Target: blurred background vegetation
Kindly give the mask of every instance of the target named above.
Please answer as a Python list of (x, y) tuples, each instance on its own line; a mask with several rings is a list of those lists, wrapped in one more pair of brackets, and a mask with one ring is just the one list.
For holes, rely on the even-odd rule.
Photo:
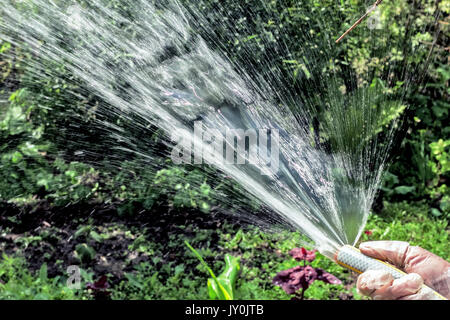
[[(207, 27), (198, 26), (198, 32), (254, 76), (270, 73), (269, 66), (279, 73), (272, 85), (282, 94), (287, 87), (293, 88), (300, 98), (314, 94), (313, 88), (320, 87), (321, 73), (357, 74), (358, 83), (344, 83), (340, 90), (350, 90), (388, 73), (393, 83), (409, 74), (411, 81), (404, 99), (408, 106), (386, 113), (387, 121), (394, 117), (402, 118), (402, 127), (391, 151), (391, 164), (381, 186), (368, 227), (373, 233), (369, 239), (391, 239), (406, 240), (425, 247), (448, 258), (448, 221), (450, 210), (449, 173), (450, 126), (449, 121), (449, 0), (385, 1), (381, 7), (381, 27), (367, 37), (366, 25), (357, 28), (328, 54), (337, 58), (330, 62), (318, 56), (305, 55), (309, 47), (321, 47), (343, 32), (371, 5), (373, 1), (341, 0), (276, 1), (224, 0), (203, 0), (194, 3), (209, 19)], [(109, 154), (104, 151), (111, 138), (96, 125), (93, 110), (101, 98), (93, 95), (80, 101), (76, 93), (84, 92), (83, 84), (75, 81), (63, 65), (41, 65), (42, 70), (30, 69), (27, 64), (31, 53), (0, 39), (0, 205), (3, 234), (8, 234), (24, 223), (20, 215), (43, 211), (56, 212), (66, 207), (81, 207), (87, 216), (91, 208), (101, 207), (127, 217), (146, 212), (168, 211), (173, 215), (189, 212), (212, 215), (222, 205), (215, 201), (214, 193), (237, 194), (244, 192), (230, 182), (211, 181), (202, 169), (176, 166), (162, 156), (150, 165), (134, 154)], [(214, 269), (219, 271), (223, 266), (223, 253), (228, 252), (242, 256), (243, 267), (238, 298), (289, 298), (281, 289), (273, 287), (270, 281), (276, 271), (295, 265), (295, 261), (286, 262), (286, 253), (296, 245), (294, 236), (288, 232), (282, 241), (272, 235), (253, 229), (241, 231), (224, 223), (218, 230), (207, 229), (189, 230), (192, 245), (197, 248)], [(169, 249), (151, 241), (151, 234), (130, 229), (129, 241), (134, 251), (147, 252), (148, 261), (132, 264), (139, 272), (117, 277), (113, 298), (207, 298), (203, 272), (195, 258), (186, 251), (182, 241), (186, 234), (169, 239)], [(0, 297), (7, 297), (74, 298), (73, 294), (47, 278), (47, 270), (42, 270), (41, 263), (51, 263), (51, 259), (39, 258), (36, 278), (19, 267), (23, 260), (5, 257), (0, 267)], [(156, 159), (158, 147), (163, 151), (162, 137), (156, 128), (136, 129), (133, 124), (117, 117), (108, 120), (121, 124), (132, 141), (144, 148), (150, 143)], [(344, 298), (339, 293), (346, 292), (354, 298), (359, 298), (352, 288), (317, 285), (306, 296), (315, 299)], [(101, 233), (97, 225), (80, 238), (95, 250), (101, 241), (90, 238)], [(323, 259), (315, 261), (338, 276), (351, 279), (347, 272)], [(23, 229), (21, 252), (25, 254), (34, 243)], [(94, 250), (93, 257), (84, 259), (87, 271), (99, 257)], [(175, 254), (184, 257), (183, 263), (176, 257), (167, 257), (167, 250), (173, 255), (177, 248), (183, 251)], [(156, 257), (163, 257), (174, 263), (163, 267)], [(31, 289), (21, 296), (19, 283)], [(231, 19), (234, 30), (230, 31), (230, 25), (218, 19)], [(89, 281), (97, 275), (95, 271), (84, 276)], [(108, 5), (121, 6), (120, 1), (110, 0)], [(46, 68), (61, 76), (47, 76)], [(278, 57), (269, 62), (267, 52)], [(208, 240), (212, 233), (217, 234), (214, 242)], [(180, 231), (191, 227), (180, 223)], [(323, 88), (322, 96), (327, 97), (327, 88)], [(40, 72), (39, 82), (33, 75)], [(83, 220), (80, 226), (92, 224)], [(432, 233), (433, 237), (417, 236)], [(304, 43), (305, 34), (311, 41)], [(188, 5), (195, 1), (183, 0)]]

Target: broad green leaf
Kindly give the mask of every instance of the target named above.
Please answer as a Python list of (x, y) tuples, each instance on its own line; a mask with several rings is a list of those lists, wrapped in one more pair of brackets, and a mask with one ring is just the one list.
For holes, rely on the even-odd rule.
[[(217, 278), (218, 282), (225, 288), (229, 295), (232, 301), (234, 299), (235, 285), (240, 268), (239, 259), (238, 257), (234, 257), (226, 253), (225, 258), (225, 263), (226, 265), (224, 270)], [(211, 299), (218, 299), (218, 293), (217, 295), (218, 289), (216, 283), (212, 279), (208, 279), (208, 291)]]
[[(212, 270), (197, 251), (186, 241), (184, 241), (186, 245), (194, 254), (199, 260), (201, 263), (207, 270), (211, 276), (213, 280), (216, 287), (214, 293), (219, 300), (230, 300), (232, 299), (229, 293), (223, 286), (219, 281)], [(209, 279), (207, 284), (211, 281)], [(208, 287), (209, 290), (209, 284)]]

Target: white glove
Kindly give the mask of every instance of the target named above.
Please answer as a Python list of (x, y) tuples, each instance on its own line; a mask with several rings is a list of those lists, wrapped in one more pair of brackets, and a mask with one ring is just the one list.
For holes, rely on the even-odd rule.
[(394, 279), (388, 272), (379, 270), (368, 270), (359, 276), (357, 282), (357, 289), (360, 294), (371, 297), (376, 300), (427, 300), (438, 299), (438, 297), (432, 290), (428, 290), (421, 285), (425, 284), (450, 300), (450, 263), (443, 259), (419, 247), (411, 246), (406, 242), (398, 241), (372, 241), (363, 243), (358, 247), (362, 253), (368, 256), (387, 262), (404, 271), (408, 274), (399, 279)]

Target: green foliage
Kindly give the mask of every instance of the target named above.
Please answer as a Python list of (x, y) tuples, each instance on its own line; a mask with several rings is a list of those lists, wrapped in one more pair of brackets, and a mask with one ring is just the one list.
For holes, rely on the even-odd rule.
[(371, 235), (363, 235), (361, 241), (374, 240), (395, 240), (406, 241), (413, 245), (417, 245), (438, 255), (447, 259), (450, 255), (450, 249), (448, 245), (449, 239), (449, 226), (447, 220), (434, 217), (430, 212), (428, 206), (424, 203), (418, 203), (410, 204), (404, 202), (400, 203), (385, 203), (385, 209), (379, 214), (371, 214), (367, 223), (366, 230), (372, 231)]
[[(112, 295), (113, 299), (147, 300), (166, 299), (164, 300), (183, 299), (192, 300), (205, 299), (208, 293), (203, 279), (193, 276), (191, 272), (187, 272), (184, 265), (180, 264), (175, 266), (171, 263), (167, 268), (156, 268), (152, 262), (143, 262), (135, 267), (135, 272), (125, 274), (126, 280), (121, 282), (118, 286), (114, 288)], [(162, 277), (162, 273), (166, 274), (167, 271), (167, 276)]]
[(73, 299), (77, 298), (76, 292), (67, 287), (60, 277), (49, 279), (47, 275), (47, 266), (43, 263), (37, 275), (32, 275), (28, 270), (25, 261), (21, 258), (9, 257), (3, 253), (0, 263), (0, 299), (17, 300), (25, 299), (30, 300), (52, 300)]
[(181, 208), (186, 207), (197, 208), (205, 212), (209, 211), (210, 207), (211, 195), (210, 197), (211, 188), (205, 181), (197, 187), (198, 182), (203, 180), (204, 178), (200, 171), (194, 170), (186, 173), (176, 166), (169, 169), (163, 169), (157, 172), (154, 180), (154, 184), (162, 194), (168, 194), (174, 191), (173, 200), (171, 200), (173, 206)]
[(239, 262), (239, 258), (232, 256), (228, 254), (225, 255), (225, 269), (217, 278), (212, 270), (197, 251), (186, 241), (185, 242), (186, 246), (190, 249), (209, 273), (212, 278), (208, 279), (207, 283), (209, 296), (211, 300), (233, 300), (235, 295), (234, 293), (235, 289), (234, 289), (236, 281), (240, 268)]
[(448, 200), (450, 196), (448, 185), (449, 174), (448, 165), (448, 155), (450, 127), (448, 123), (448, 112), (450, 105), (448, 101), (449, 95), (448, 82), (450, 78), (449, 67), (438, 60), (436, 64), (431, 66), (426, 77), (427, 82), (422, 90), (414, 93), (410, 99), (411, 103), (407, 113), (406, 123), (410, 128), (398, 155), (390, 169), (391, 173), (398, 177), (399, 184), (415, 187), (415, 190), (406, 197), (399, 198), (391, 194), (385, 200), (409, 199), (414, 200), (426, 199), (433, 204), (435, 210), (439, 211), (441, 216), (448, 216)]
[(227, 293), (228, 300), (233, 300), (235, 297), (235, 284), (240, 270), (239, 257), (234, 257), (229, 254), (225, 254), (225, 267), (223, 272), (217, 277), (217, 281), (212, 279), (208, 279), (208, 292), (211, 300), (220, 299), (218, 283), (220, 287), (225, 289)]
[[(450, 191), (448, 187), (449, 169), (449, 155), (448, 151), (450, 144), (450, 140), (446, 140), (440, 139), (427, 145), (424, 143), (427, 139), (426, 135), (426, 131), (421, 131), (418, 137), (418, 141), (408, 140), (406, 143), (413, 147), (413, 155), (411, 160), (416, 171), (410, 171), (410, 167), (400, 167), (398, 163), (394, 164), (390, 170), (385, 174), (383, 184), (381, 189), (384, 193), (386, 200), (401, 199), (399, 200), (412, 199), (416, 200), (425, 198), (431, 200), (433, 207), (431, 210), (435, 216), (442, 216), (444, 217), (449, 215), (449, 205)], [(403, 176), (408, 173), (407, 177)]]
[[(238, 252), (242, 259), (241, 268), (241, 274), (239, 278), (236, 293), (237, 299), (252, 300), (267, 300), (265, 299), (288, 300), (292, 297), (287, 294), (279, 287), (272, 284), (273, 277), (280, 271), (298, 266), (298, 261), (294, 260), (289, 254), (290, 250), (303, 244), (305, 240), (300, 234), (284, 231), (273, 233), (267, 233), (255, 228), (247, 231), (240, 230), (234, 234), (225, 233), (220, 236), (222, 240), (221, 244), (226, 250), (230, 250), (234, 253)], [(343, 285), (322, 286), (315, 281), (305, 293), (305, 298), (310, 299), (319, 299), (321, 298), (334, 299), (338, 298), (339, 293), (345, 292)], [(316, 259), (311, 263), (311, 267), (324, 269), (341, 279), (348, 279), (348, 271), (320, 254), (317, 254)]]
[[(78, 162), (69, 162), (54, 156), (56, 146), (45, 139), (45, 133), (46, 124), (36, 125), (32, 118), (41, 111), (36, 109), (32, 93), (25, 89), (19, 89), (10, 95), (9, 102), (0, 121), (0, 200), (18, 203), (32, 203), (42, 199), (46, 199), (56, 206), (62, 206), (72, 202), (109, 198), (117, 198), (125, 203), (121, 206), (121, 213), (132, 212), (139, 206), (150, 209), (155, 205), (167, 201), (169, 205), (179, 208), (197, 208), (208, 213), (212, 205), (211, 188), (200, 171), (195, 169), (188, 171), (183, 168), (171, 167), (156, 172), (150, 168), (136, 173), (137, 162), (124, 162), (122, 170), (114, 176), (106, 171), (99, 171), (86, 164)], [(138, 174), (140, 179), (135, 179)]]
[[(225, 258), (228, 254), (239, 259), (240, 274), (236, 279), (233, 295), (234, 299), (281, 299), (286, 300), (292, 298), (280, 288), (272, 284), (272, 279), (278, 272), (298, 265), (298, 261), (291, 258), (289, 254), (290, 249), (303, 245), (304, 238), (300, 234), (284, 231), (273, 233), (265, 232), (257, 228), (241, 229), (226, 224), (219, 230), (192, 229), (188, 240), (198, 248), (197, 252), (211, 269), (238, 272), (231, 260), (227, 268)], [(204, 274), (209, 272), (196, 256), (186, 254), (187, 250), (179, 250), (185, 247), (186, 234), (172, 234), (167, 241), (163, 243), (153, 240), (153, 235), (140, 228), (138, 233), (133, 233), (134, 241), (124, 255), (137, 251), (143, 253), (148, 261), (136, 263), (132, 272), (126, 272), (120, 283), (112, 286), (112, 299), (204, 299), (210, 295)], [(373, 240), (399, 240), (408, 241), (412, 245), (418, 245), (444, 258), (450, 256), (448, 226), (448, 222), (443, 219), (438, 219), (431, 215), (426, 204), (422, 203), (409, 204), (405, 203), (393, 204), (386, 203), (385, 209), (379, 214), (371, 214), (366, 228), (372, 231), (371, 235), (363, 234), (362, 241)], [(32, 298), (44, 289), (49, 294), (48, 298), (87, 298), (87, 292), (73, 292), (62, 286), (62, 278), (47, 279), (43, 287), (37, 271), (36, 276), (28, 272), (24, 260), (8, 258), (0, 263), (0, 296), (6, 295), (10, 298)], [(343, 285), (324, 285), (319, 282), (314, 282), (305, 293), (305, 299), (339, 299), (341, 295), (362, 299), (354, 289), (354, 276), (348, 271), (317, 252), (316, 258), (310, 265), (315, 268), (323, 268), (343, 281)], [(73, 232), (80, 238), (89, 237), (94, 228), (87, 225)], [(87, 281), (92, 282), (93, 272), (83, 270), (82, 277)], [(219, 238), (218, 242), (210, 242), (214, 238)], [(45, 274), (43, 266), (41, 274)]]
[[(403, 116), (411, 129), (390, 171), (400, 181), (393, 185), (385, 184), (387, 200), (428, 199), (442, 215), (448, 206), (448, 188), (447, 151), (434, 155), (436, 143), (448, 141), (448, 84), (450, 73), (446, 61), (445, 40), (449, 24), (435, 23), (434, 17), (449, 13), (446, 2), (419, 0), (411, 4), (404, 0), (381, 4), (380, 28), (369, 31), (363, 23), (338, 45), (329, 46), (336, 37), (348, 28), (367, 8), (366, 2), (343, 1), (338, 5), (332, 1), (247, 1), (227, 0), (219, 6), (212, 0), (182, 0), (205, 13), (209, 24), (195, 26), (212, 47), (218, 47), (252, 76), (273, 73), (272, 86), (280, 96), (292, 89), (296, 95), (311, 102), (311, 106), (305, 106), (318, 112), (322, 128), (317, 128), (323, 141), (346, 150), (360, 147), (355, 135), (369, 140), (375, 134), (384, 134), (387, 124)], [(26, 63), (32, 54), (0, 39), (1, 80), (6, 84), (0, 88), (1, 95), (10, 95), (9, 103), (1, 105), (0, 140), (0, 199), (17, 203), (29, 203), (45, 199), (57, 205), (80, 201), (122, 202), (120, 213), (131, 213), (141, 209), (150, 209), (166, 203), (177, 208), (197, 208), (208, 213), (212, 205), (214, 187), (202, 172), (166, 167), (162, 161), (157, 174), (157, 164), (143, 165), (128, 154), (112, 165), (98, 166), (102, 161), (108, 162), (108, 155), (104, 155), (104, 146), (113, 143), (97, 125), (95, 111), (102, 103), (101, 98), (90, 95), (86, 101), (76, 94), (84, 90), (82, 81), (75, 81), (63, 63), (45, 62), (31, 70)], [(104, 120), (122, 126), (125, 134), (146, 152), (159, 144), (154, 128), (136, 126), (136, 121), (143, 121), (131, 115), (129, 120), (117, 115)], [(410, 83), (406, 106), (398, 102), (397, 95), (402, 92), (404, 73), (416, 73), (426, 82), (422, 88)], [(96, 166), (66, 160), (80, 147), (95, 155)], [(106, 1), (105, 5), (127, 12), (127, 4), (119, 1)], [(321, 114), (325, 103), (335, 106), (334, 112)], [(365, 111), (376, 106), (373, 119), (368, 122)], [(357, 83), (346, 83), (351, 74), (357, 74)], [(371, 90), (383, 92), (373, 100)], [(389, 72), (389, 84), (381, 80)], [(341, 121), (344, 112), (351, 121)], [(151, 141), (139, 139), (144, 136), (152, 136)], [(87, 1), (78, 1), (85, 7), (91, 4)], [(334, 79), (325, 85), (322, 79)], [(47, 70), (51, 70), (55, 77), (49, 77)], [(267, 57), (268, 52), (276, 53), (274, 57)], [(121, 168), (119, 174), (113, 167)], [(61, 158), (66, 152), (69, 157)]]
[(88, 245), (84, 243), (77, 245), (75, 250), (76, 254), (76, 257), (83, 263), (88, 263), (92, 261), (95, 257), (96, 253), (94, 249)]
[(91, 198), (98, 187), (98, 173), (91, 167), (83, 163), (73, 162), (68, 163), (61, 159), (50, 159), (47, 154), (52, 148), (52, 144), (43, 138), (45, 124), (35, 125), (30, 119), (36, 110), (29, 92), (23, 88), (12, 93), (9, 98), (9, 104), (0, 122), (0, 150), (1, 154), (0, 163), (0, 199), (18, 203), (29, 202), (36, 199), (38, 194), (43, 197), (58, 205)]
[(430, 164), (431, 169), (434, 174), (438, 176), (444, 175), (450, 171), (449, 153), (448, 150), (450, 146), (450, 140), (443, 141), (442, 139), (438, 139), (440, 140), (429, 144), (431, 150), (432, 160)]
[(124, 202), (118, 211), (123, 214), (128, 213), (129, 215), (141, 207), (148, 210), (166, 204), (177, 209), (190, 208), (194, 208), (206, 213), (210, 211), (211, 206), (214, 202), (213, 195), (214, 191), (211, 186), (207, 183), (207, 179), (203, 173), (197, 169), (188, 169), (183, 167), (175, 166), (170, 166), (156, 171), (150, 170), (144, 170), (136, 172), (136, 163), (126, 163), (122, 171), (112, 178), (111, 184), (118, 187), (110, 187), (120, 190), (117, 194), (118, 199)]

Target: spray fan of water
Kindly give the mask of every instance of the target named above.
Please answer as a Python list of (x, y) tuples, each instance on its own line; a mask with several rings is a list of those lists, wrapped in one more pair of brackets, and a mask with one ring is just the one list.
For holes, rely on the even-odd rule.
[[(201, 154), (201, 160), (234, 179), (252, 196), (269, 208), (272, 219), (301, 231), (324, 253), (330, 255), (344, 244), (355, 244), (364, 228), (383, 170), (396, 121), (386, 121), (386, 114), (402, 108), (400, 100), (390, 101), (384, 95), (385, 88), (376, 84), (355, 84), (351, 94), (344, 92), (340, 75), (323, 76), (310, 88), (314, 94), (297, 95), (275, 90), (272, 83), (283, 81), (280, 70), (275, 69), (265, 74), (258, 73), (229, 59), (219, 43), (215, 48), (194, 30), (207, 29), (209, 21), (199, 9), (192, 5), (182, 6), (178, 1), (122, 1), (120, 6), (113, 6), (111, 1), (15, 1), (6, 0), (1, 3), (0, 36), (15, 46), (31, 52), (32, 58), (28, 68), (35, 79), (58, 74), (45, 66), (45, 62), (62, 63), (77, 80), (70, 80), (84, 85), (85, 91), (73, 93), (81, 98), (94, 94), (104, 101), (95, 108), (97, 125), (103, 128), (118, 144), (104, 147), (111, 152), (120, 149), (136, 153), (133, 142), (127, 138), (119, 124), (107, 121), (109, 115), (119, 116), (145, 131), (150, 125), (156, 127), (166, 135), (168, 144), (176, 161), (182, 161), (186, 151), (193, 148), (194, 155)], [(315, 58), (318, 54), (327, 55), (326, 50), (314, 51), (305, 45), (305, 54), (310, 60), (303, 65), (312, 72), (316, 71)], [(326, 110), (320, 124), (321, 134), (329, 139), (326, 145), (318, 138), (316, 105)], [(138, 152), (151, 163), (153, 155), (151, 148)], [(224, 160), (223, 151), (234, 153), (228, 162)], [(384, 127), (384, 141), (379, 140), (379, 131)], [(236, 144), (233, 135), (227, 136), (232, 131), (240, 142)], [(247, 141), (238, 132), (248, 133)], [(257, 133), (256, 137), (249, 136), (252, 129)], [(310, 37), (300, 32), (305, 41)], [(251, 216), (257, 224), (258, 216)], [(327, 96), (320, 95), (326, 88)], [(230, 18), (223, 23), (231, 25)]]

